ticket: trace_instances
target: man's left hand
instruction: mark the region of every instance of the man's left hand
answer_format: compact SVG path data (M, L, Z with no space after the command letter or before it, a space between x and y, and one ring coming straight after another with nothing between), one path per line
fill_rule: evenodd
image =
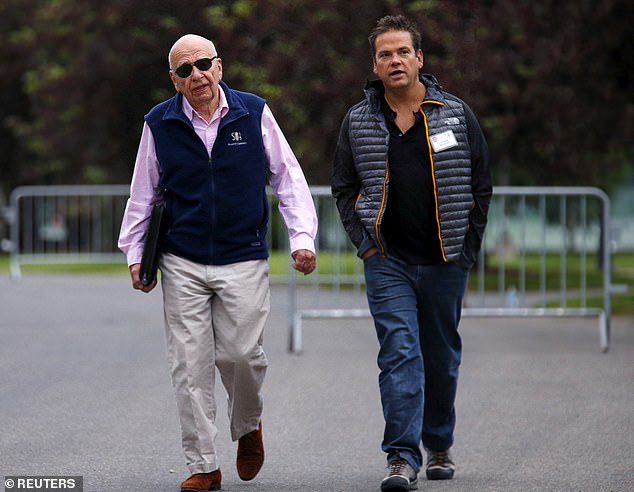
M292 265L294 269L307 275L311 273L315 270L316 266L316 255L311 251L303 249L299 249L301 250L294 251L291 255L294 261L293 265Z

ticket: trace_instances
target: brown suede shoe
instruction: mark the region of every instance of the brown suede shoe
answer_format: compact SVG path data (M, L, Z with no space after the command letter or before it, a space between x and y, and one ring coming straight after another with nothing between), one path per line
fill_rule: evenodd
M240 478L245 481L252 480L259 473L264 461L264 451L262 435L262 425L260 421L258 429L243 436L239 439L238 446L236 467Z
M191 475L190 477L181 484L181 492L191 492L212 491L221 490L221 472L219 468L218 470L208 473L200 473Z

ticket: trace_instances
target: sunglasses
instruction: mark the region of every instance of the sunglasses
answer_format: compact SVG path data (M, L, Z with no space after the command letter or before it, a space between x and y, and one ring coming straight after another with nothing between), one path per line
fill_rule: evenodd
M186 78L190 76L193 70L194 65L199 71L206 71L210 69L214 60L219 57L215 56L211 58L202 58L197 60L192 64L185 63L181 65L173 71L181 78Z

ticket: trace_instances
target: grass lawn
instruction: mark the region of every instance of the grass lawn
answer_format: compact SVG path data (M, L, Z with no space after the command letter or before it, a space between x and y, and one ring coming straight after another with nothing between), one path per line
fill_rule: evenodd
M617 315L634 315L634 253L618 253L613 256L612 284L624 287L625 292L612 293L612 314ZM559 290L561 281L561 262L558 255L552 254L543 259L536 256L527 256L524 260L524 282L527 292L539 290L541 281L540 271L545 270L545 281L547 290ZM89 263L32 265L28 264L21 265L21 269L26 275L30 272L47 273L60 273L118 275L128 275L128 270L125 263ZM360 260L352 254L338 256L329 252L320 252L318 259L320 275L353 275L360 271ZM581 259L570 254L565 268L567 288L571 289L579 289L581 274ZM521 282L520 273L522 269L522 259L506 259L504 265L506 286L519 286ZM282 277L288 274L290 258L285 252L273 252L270 258L271 276ZM495 257L489 257L484 280L486 290L497 291L501 265ZM602 287L602 273L597 267L596 258L588 256L587 260L586 285L589 290ZM9 255L0 254L0 274L9 274ZM588 297L587 303L589 307L603 305L600 296ZM473 289L477 288L477 275L471 274L468 288ZM577 301L571 299L567 306L574 307Z

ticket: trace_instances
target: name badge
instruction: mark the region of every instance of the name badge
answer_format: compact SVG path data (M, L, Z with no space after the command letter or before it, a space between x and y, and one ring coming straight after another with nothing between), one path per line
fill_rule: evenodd
M432 148L434 152L440 152L447 149L454 147L458 145L458 143L452 130L447 130L447 131L434 135L430 137L430 141Z

